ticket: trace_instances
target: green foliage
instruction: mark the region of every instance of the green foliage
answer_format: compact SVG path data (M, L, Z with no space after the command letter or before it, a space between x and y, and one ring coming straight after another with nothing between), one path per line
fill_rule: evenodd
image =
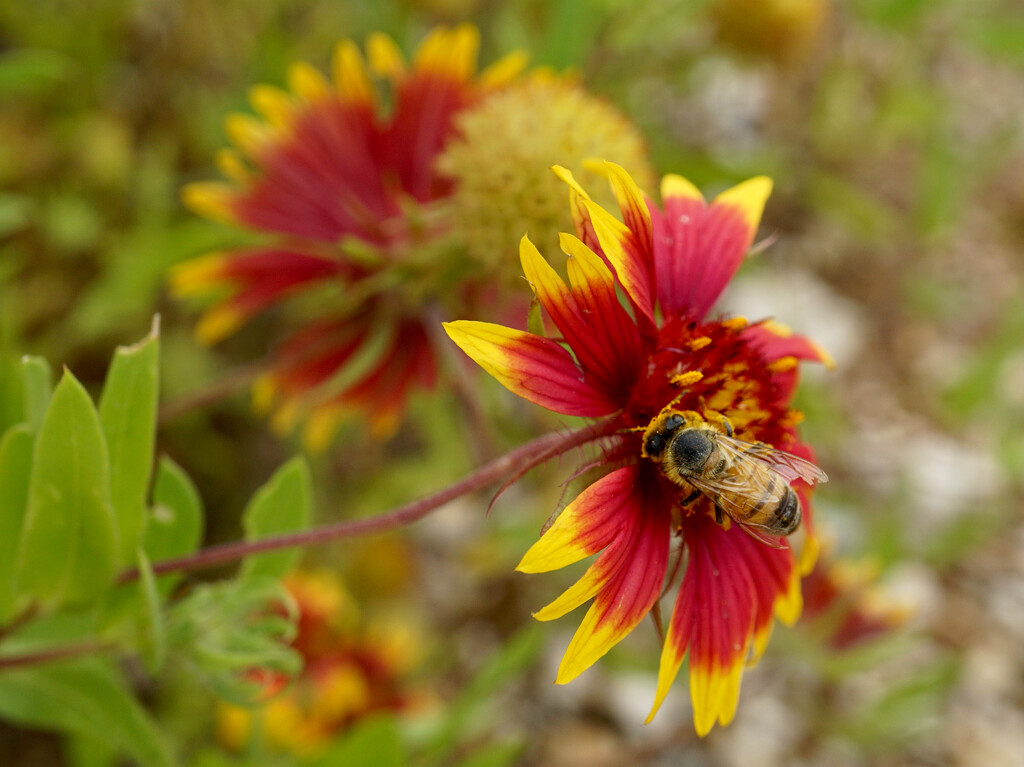
M309 767L334 767L334 765L346 765L346 767L402 767L408 763L395 720L389 716L380 716L362 722L343 738L334 743L321 755L309 763Z
M22 394L25 410L24 417L34 433L38 432L42 424L52 393L52 373L49 365L43 358L26 356L22 361Z
M137 553L137 566L139 573L137 585L145 608L140 611L139 620L142 637L140 642L143 659L149 672L154 675L162 669L167 656L167 634L164 615L162 609L162 602L150 561L143 550L139 549Z
M132 561L143 534L156 428L156 413L158 393L158 359L159 349L158 322L154 321L150 335L136 346L118 348L108 373L99 405L99 414L110 455L111 469L111 498L119 533L118 564L125 565Z
M293 459L279 469L264 486L257 491L243 515L246 540L254 541L271 535L298 531L307 527L311 516L311 482L309 468L305 459L300 456ZM294 550L249 556L243 563L242 570L243 576L262 575L281 577L291 568L300 553Z
M42 666L10 670L0 674L0 716L26 726L63 731L96 738L112 747L129 755L144 767L172 767L175 762L156 725L121 678L113 663L101 658L85 658Z
M294 638L296 630L297 605L278 580L264 575L255 574L246 578L198 587L186 597L172 606L168 619L167 642L179 657L213 689L220 698L244 705L253 703L265 691L262 681L246 674L259 669L289 676L298 673L302 666L302 657L287 644Z
M56 388L36 439L29 482L27 510L15 568L16 587L46 607L93 602L112 583L117 561L118 529L110 498L110 473L108 453L97 413L87 392L68 370Z
M204 523L201 501L188 475L169 458L160 461L150 503L149 480L154 461L159 357L158 324L142 342L116 351L97 410L85 389L67 369L54 389L46 361L28 356L19 367L8 365L19 385L7 395L21 406L0 442L0 716L23 725L60 731L77 737L72 752L81 764L109 764L115 753L127 754L144 767L168 767L175 762L157 729L112 662L97 658L21 663L24 653L42 656L95 652L98 648L138 654L149 672L157 675L172 658L200 670L228 699L251 699L259 687L244 673L262 668L290 676L301 667L301 659L287 644L295 635L295 605L278 581L266 572L283 572L292 559L273 555L246 565L243 578L196 589L186 598L169 604L181 574L154 575L152 562L188 555L200 544ZM286 464L252 502L246 524L254 537L305 526L310 515L309 469L301 459ZM129 566L136 568L134 582L115 585L115 575Z
M169 458L163 457L159 464L153 492L153 505L145 527L144 552L151 561L158 561L183 556L195 551L201 542L203 529L203 509L198 493L187 474ZM181 577L180 573L170 573L157 578L158 587L165 598Z
M31 431L25 423L11 428L0 439L0 625L4 624L18 610L17 593L14 587L14 566L28 502L29 479L34 438Z

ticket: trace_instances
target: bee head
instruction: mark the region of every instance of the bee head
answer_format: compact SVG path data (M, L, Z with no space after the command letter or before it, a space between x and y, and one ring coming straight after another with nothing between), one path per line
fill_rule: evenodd
M677 414L673 414L666 418L660 429L649 435L644 443L644 455L655 460L660 459L666 445L673 435L685 422L683 418Z
M674 464L681 472L694 474L699 473L707 461L714 449L714 445L709 437L699 429L690 428L679 432L671 443L671 453Z

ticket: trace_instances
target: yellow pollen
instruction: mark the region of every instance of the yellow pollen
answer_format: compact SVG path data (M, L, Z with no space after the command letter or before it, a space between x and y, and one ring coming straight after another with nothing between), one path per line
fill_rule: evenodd
M712 339L707 336L701 336L692 339L686 342L687 348L691 351L697 351L706 347L712 343Z
M731 330L740 330L746 328L749 324L748 320L745 317L737 316L724 321L721 323L722 327Z
M683 387L700 381L704 376L702 372L698 371L687 371L687 372L675 375L670 378L670 383L675 386Z

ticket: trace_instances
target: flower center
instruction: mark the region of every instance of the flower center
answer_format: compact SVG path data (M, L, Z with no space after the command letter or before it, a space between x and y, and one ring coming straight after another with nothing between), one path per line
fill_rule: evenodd
M624 426L633 429L645 429L666 407L681 411L694 411L713 421L728 418L738 439L767 442L770 446L788 442L792 426L799 416L787 406L787 393L782 387L779 365L769 365L749 340L747 322L740 317L728 320L699 323L683 320L669 320L662 329L655 349L647 358L645 375L637 382L623 414Z

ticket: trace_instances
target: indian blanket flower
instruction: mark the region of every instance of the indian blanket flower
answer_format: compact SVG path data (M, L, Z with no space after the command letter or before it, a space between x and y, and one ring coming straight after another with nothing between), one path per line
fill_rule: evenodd
M537 195L514 194L531 163L545 169L571 147L570 166L598 152L641 174L646 170L642 141L624 119L565 79L546 72L520 76L526 58L515 52L476 74L479 33L471 24L431 32L408 64L392 40L377 33L366 42L367 63L353 42L343 40L335 50L332 81L308 64L296 63L288 72L289 91L263 85L252 88L251 102L259 116L233 115L225 128L235 148L221 151L218 165L230 181L192 183L183 191L186 204L202 215L263 233L263 240L184 262L171 275L172 288L179 296L204 295L216 298L196 327L197 338L210 344L221 340L258 315L274 309L277 319L292 328L273 352L253 391L256 408L273 413L272 424L282 432L304 423L307 445L324 447L347 412L362 412L378 436L394 430L412 392L432 387L441 371L432 330L441 318L488 310L491 320L504 318L503 305L519 306L494 278L515 258L492 248L493 232L528 224L534 232L552 207ZM568 118L584 111L592 124L584 126ZM527 128L507 133L510 120ZM497 109L485 107L502 96Z
M435 159L453 133L453 116L514 79L525 63L522 54L514 53L476 75L478 31L470 25L437 29L425 39L409 65L392 39L377 33L367 40L369 71L353 41L339 42L333 58L333 82L307 63L295 63L288 72L289 91L259 84L251 91L251 102L261 118L233 114L225 128L235 148L222 151L217 162L230 182L197 182L184 189L185 204L205 216L274 235L272 241L211 254L180 265L172 275L172 288L180 295L211 293L221 296L196 326L199 339L210 344L224 338L257 315L298 294L319 290L322 311L282 344L255 392L258 405L277 408L277 424L287 430L308 407L308 436L314 444L326 440L342 411L353 408L365 412L376 430L386 433L396 422L412 389L433 386L437 370L421 308L414 305L415 289L388 293L386 287L437 275L437 254L422 247L435 233L429 205L450 194L453 182L435 172ZM336 382L337 373L355 360L363 363L354 380ZM388 107L370 74L389 80Z
M652 611L680 561L673 562L673 538L682 544L674 550L685 559L685 570L664 639L653 718L687 654L696 732L704 736L716 722L728 724L735 713L743 668L763 654L775 618L789 625L801 611L800 574L810 569L816 552L808 484L794 483L803 505L805 542L798 556L790 538L754 538L727 518L717 521L711 502L703 495L694 500L643 455L642 432L667 407L696 411L710 420L726 417L741 441L760 442L811 461L813 452L798 437L799 414L791 406L800 360L829 361L816 344L770 321L751 324L742 318L708 318L708 312L742 261L755 235L772 182L760 176L740 184L707 203L694 185L674 174L662 179L660 207L647 199L623 168L608 162L603 167L619 204L621 221L596 203L563 167L554 170L568 184L577 237L563 233L560 246L567 255L568 285L525 236L520 245L524 273L557 333L550 338L485 322L459 321L446 324L447 333L465 352L515 394L557 413L601 420L603 475L574 498L524 556L517 569L529 573L551 571L599 554L576 584L534 615L541 620L553 620L593 600L561 662L556 682L568 683L607 652Z

